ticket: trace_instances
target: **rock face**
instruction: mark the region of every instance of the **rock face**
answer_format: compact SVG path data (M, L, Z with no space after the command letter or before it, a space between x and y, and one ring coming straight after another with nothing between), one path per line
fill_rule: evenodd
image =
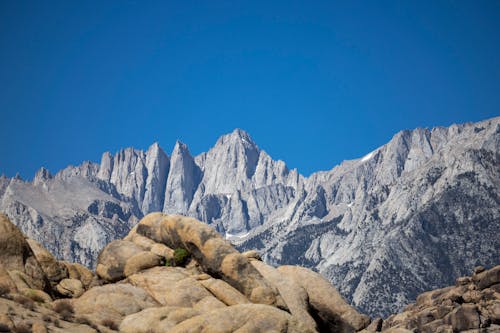
M304 289L291 278L265 263L241 254L226 240L204 223L188 217L153 213L143 218L124 240L116 240L107 245L99 255L97 269L98 279L89 287L84 270L76 274L80 267L56 260L36 242L26 242L21 232L4 216L0 221L0 230L8 230L11 240L2 239L4 248L17 249L0 254L0 312L0 327L1 331L66 332L108 332L112 331L131 332L280 332L301 333L334 332L346 333L360 331L370 323L369 317L360 314L345 302L332 285L315 273L302 268L309 280ZM63 278L57 281L53 270L45 269L52 274L51 285L45 272L40 267L38 280L31 276L34 288L22 293L24 285L18 280L12 280L13 288L8 287L3 276L15 275L25 257L24 253L32 254L30 243L35 245L47 268L66 267ZM156 245L172 248L182 247L192 252L188 264L177 267L165 266L166 258L152 262L147 254L159 256L152 252ZM318 297L313 292L317 287L325 298L335 294L335 308L327 308L314 300ZM126 273L132 259L135 268L130 274ZM40 265L33 255L32 266ZM230 270L225 264L230 261ZM361 317L364 324L358 324Z
M383 316L400 309L424 290L443 287L478 264L490 267L500 262L500 223L500 160L500 117L476 123L399 132L385 145L357 160L346 161L331 170L314 173L307 178L288 168L282 161L275 161L255 144L246 132L237 130L220 138L211 150L193 157L186 145L177 142L170 158L156 143L145 152L129 148L114 154L104 153L100 164L86 162L76 167L69 167L53 175L42 168L31 183L15 178L0 177L0 209L29 236L45 246L57 257L95 267L98 253L111 240L123 238L144 215L154 211L187 215L205 222L242 250L257 249L267 263L274 265L299 265L316 269L339 288L340 293L359 308L370 314Z
M496 266L490 270L475 274L471 277L459 277L454 286L427 292L418 296L415 304L408 305L402 313L390 316L382 323L382 331L397 328L425 333L442 332L500 332L500 266Z
M5 285L10 287L8 289L15 289L20 290L32 288L42 290L46 292L50 292L50 285L47 277L44 272L33 251L19 229L4 215L0 213L0 266L3 271L4 278L6 281ZM19 281L23 283L15 283L17 288L13 288L13 283L9 283L11 279L15 282Z

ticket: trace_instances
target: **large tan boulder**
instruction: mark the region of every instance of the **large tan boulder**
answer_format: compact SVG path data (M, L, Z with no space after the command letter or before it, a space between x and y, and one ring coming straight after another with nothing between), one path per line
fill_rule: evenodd
M480 290L484 289L496 284L500 283L500 265L494 267L493 268L479 273L474 275L472 278Z
M207 278L199 281L204 287L218 299L228 306L240 304L246 304L250 302L246 297L237 290L223 280L211 278Z
M55 257L40 244L32 239L26 239L29 245L33 251L35 256L40 264L41 267L44 272L52 285L53 286L57 285L61 280L68 277L68 272L66 266L58 261Z
M84 293L84 287L81 281L76 279L62 279L56 287L57 292L62 295L68 297L74 298L79 297Z
M242 304L219 309L199 315L183 321L171 329L169 333L199 333L206 332L229 333L235 332L242 333L268 333L272 332L281 333L314 333L306 326L287 313L274 307L260 304Z
M18 290L15 282L10 275L4 268L0 266L0 296L2 296L5 294L13 292L17 292Z
M52 301L52 297L43 291L38 289L34 289L27 288L19 290L20 294L24 295L24 296L29 298L38 303L49 303Z
M133 239L136 235L140 235L150 239L158 243L164 243L162 237L161 223L166 215L162 213L157 212L148 214L142 218L138 224L133 228L125 238L126 239Z
M163 258L151 252L144 251L134 255L127 260L124 267L124 275L127 277L131 275L139 272L146 269L161 265L163 260Z
M97 285L97 276L91 271L86 267L78 263L60 262L64 264L68 272L68 278L72 279L80 280L85 290L91 289L89 288Z
M277 291L266 281L250 263L248 258L239 253L231 244L224 239L212 228L206 224L191 218L175 215L166 215L155 213L148 215L140 221L136 229L137 233L172 248L182 248L187 249L206 272L220 277L242 293L253 302L265 304L276 304Z
M125 333L148 333L152 332L159 333L167 333L179 323L200 314L200 312L192 308L174 307L167 306L167 307L150 308L128 316L124 318L120 326L120 332Z
M51 293L51 286L46 276L24 236L18 228L10 221L6 215L0 213L0 265L7 271L18 271L24 273L31 279L33 288L43 290L48 293Z
M478 308L475 304L463 304L450 313L444 318L444 322L452 326L454 330L459 331L464 331L470 329L476 329L480 327L481 322L479 313Z
M110 284L93 288L84 293L81 297L73 299L72 302L75 312L79 315L85 315L93 320L91 321L102 323L106 321L112 321L118 325L125 316L142 311L143 309L158 306L158 304L147 292L142 289L126 283Z
M160 243L155 243L150 249L149 251L155 254L165 258L167 261L171 262L171 261L174 257L174 250L173 250L165 245Z
M184 307L194 308L200 302L207 298L216 298L195 279L191 277L186 269L178 267L156 267L128 277L127 281L133 285L145 290L159 303L165 306ZM226 306L218 301L219 307Z
M132 242L137 245L141 247L144 250L148 251L157 243L151 239L137 233L137 225L130 230L128 234L123 240Z
M299 321L303 323L312 330L316 330L317 326L315 321L309 313L309 298L305 289L287 275L281 273L276 269L260 261L255 260L251 262L254 267L269 281L279 290L279 292L291 314L296 317Z
M124 270L127 260L135 255L144 251L141 247L129 241L119 240L115 240L106 245L99 255L96 270L97 275L108 282L114 282L125 278Z
M319 274L302 267L296 266L281 266L277 268L279 272L293 280L305 289L309 297L309 303L315 310L323 325L322 330L332 332L353 332L361 330L370 324L370 318L360 313L346 302L337 290L333 287L331 283Z

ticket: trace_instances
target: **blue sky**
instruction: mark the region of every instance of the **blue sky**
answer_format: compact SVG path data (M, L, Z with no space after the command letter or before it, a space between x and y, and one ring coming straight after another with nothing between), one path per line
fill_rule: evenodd
M481 120L500 115L500 1L494 1L210 1L105 1L7 1L0 1L0 172L12 177L17 172L29 180L41 165L55 172L66 166L88 160L99 162L102 153L130 146L145 149L156 140L169 154L177 138L186 143L194 155L209 149L219 136L238 127L248 131L258 145L276 159L281 159L304 174L331 168L343 160L360 157L386 142L399 130Z

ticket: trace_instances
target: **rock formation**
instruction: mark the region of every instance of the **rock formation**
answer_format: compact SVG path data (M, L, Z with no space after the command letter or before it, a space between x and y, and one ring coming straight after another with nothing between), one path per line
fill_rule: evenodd
M390 316L381 325L382 331L398 329L403 329L425 333L444 332L500 332L500 266L496 266L489 271L480 266L475 269L474 275L470 277L458 277L454 286L426 292L418 296L415 304L408 305L402 313Z
M479 265L491 267L500 261L500 210L500 116L482 122L399 132L385 145L358 159L344 162L331 170L318 172L307 177L287 168L284 162L274 160L254 143L248 134L241 130L222 136L209 151L193 157L185 144L177 142L170 157L155 143L146 152L129 148L114 154L104 153L100 164L89 162L67 168L53 175L42 167L32 183L16 178L0 177L0 207L23 232L44 246L58 258L96 267L98 254L109 241L123 238L140 219L150 212L160 211L187 215L206 222L241 250L258 249L266 263L273 265L301 265L318 271L337 287L342 295L360 309L374 316L383 316L401 309L421 292L453 283L455 278L467 274L470 268ZM149 255L151 264L156 259ZM158 251L166 250L156 245Z
M275 268L260 261L255 251L240 253L209 226L192 218L156 213L147 215L124 239L110 242L99 255L97 274L75 264L59 261L37 243L25 237L4 215L0 215L1 244L0 259L0 332L41 332L106 333L118 331L127 333L196 332L292 332L296 333L333 332L385 332L389 333L428 332L498 332L500 328L500 265L487 270L483 267L477 267L473 276L457 278L455 286L426 292L418 296L415 304L408 305L403 312L384 319L378 318L373 320L357 311L345 301L335 288L319 274L299 266L282 266ZM189 251L190 259L182 266L173 266L172 255L179 246ZM160 247L164 255L157 254Z
M80 267L57 260L37 243L27 239L4 215L0 215L1 245L4 251L0 251L0 309L5 310L0 317L0 331L65 332L107 332L116 331L136 333L161 332L287 332L301 333L326 332L358 332L370 323L369 317L359 313L345 302L335 289L318 274L302 268L300 272L307 275L308 281L295 282L296 275L288 272L292 267L286 268L286 275L260 261L252 253L242 254L205 223L187 217L154 213L143 218L124 240L116 240L108 244L99 255L96 274ZM180 247L189 252L190 259L185 266L171 267L171 252ZM158 255L157 247L172 250L163 252L166 256ZM329 308L327 299L333 300L336 306ZM318 299L316 286L322 292Z

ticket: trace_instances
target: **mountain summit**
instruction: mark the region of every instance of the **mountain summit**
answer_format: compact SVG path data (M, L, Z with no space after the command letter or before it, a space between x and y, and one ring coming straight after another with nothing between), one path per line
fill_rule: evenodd
M151 212L180 213L205 221L240 249L258 249L267 263L274 265L298 264L317 270L331 281L349 301L370 315L383 315L399 310L423 291L448 285L476 265L493 266L499 263L500 233L500 160L500 117L480 122L427 129L404 130L398 133L386 144L358 159L345 162L329 171L323 171L304 177L295 170L289 170L283 161L275 161L255 144L247 133L238 129L218 139L213 149L193 157L185 144L177 142L170 157L155 143L146 152L129 147L114 154L104 153L100 164L86 162L76 167L69 167L52 176L43 168L31 183L15 178L0 177L0 209L30 237L43 244L58 257L95 267L98 252L111 240L124 237L143 216Z

